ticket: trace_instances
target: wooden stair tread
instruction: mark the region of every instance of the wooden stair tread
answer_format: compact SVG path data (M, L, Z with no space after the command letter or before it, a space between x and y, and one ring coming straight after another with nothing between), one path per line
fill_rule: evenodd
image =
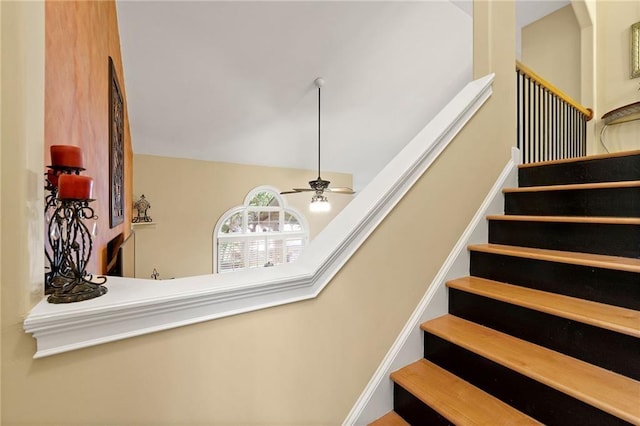
M619 188L640 187L640 181L637 180L633 181L623 181L605 182L591 183L571 184L536 186L509 188L503 188L503 193L515 193L536 192L551 191L574 190L608 189L613 188Z
M425 359L421 359L391 374L392 380L404 388L448 420L457 425L539 425L540 423L523 413ZM473 404L468 403L473 400Z
M624 151L612 153L601 154L578 157L567 159L553 160L534 163L521 164L517 167L522 169L532 167L549 165L556 164L564 164L583 161L595 160L628 156L640 155L640 150L633 150L631 151Z
M506 367L613 415L635 424L640 424L640 382L621 375L565 355L456 317L451 315L445 315L421 324L421 328L426 331Z
M390 411L390 412L381 417L373 422L368 425L370 426L411 426L407 422L394 411Z
M541 222L583 223L606 224L635 225L640 225L640 218L634 217L602 217L580 216L545 216L523 215L488 215L487 220L518 221Z
M478 244L468 246L469 250L474 251L541 260L601 268L640 273L640 259L624 257L564 251L494 244Z
M528 308L602 328L640 338L640 311L609 305L602 303L547 292L476 277L464 277L447 282L447 286L452 288L516 305Z

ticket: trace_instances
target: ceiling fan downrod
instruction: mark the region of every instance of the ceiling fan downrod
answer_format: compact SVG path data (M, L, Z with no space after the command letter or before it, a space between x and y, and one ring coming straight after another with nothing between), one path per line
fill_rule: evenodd
M284 191L280 194L287 194L305 192L311 191L316 193L312 201L322 201L328 203L328 201L324 195L324 192L347 194L354 194L355 192L350 188L345 187L333 188L329 188L330 182L321 178L321 87L325 84L324 79L319 77L314 80L314 83L318 89L318 175L317 179L308 182L310 188L294 188L289 191Z
M319 77L314 80L314 83L318 89L318 176L317 180L321 180L320 170L321 168L320 164L321 156L321 88L325 82L323 78Z

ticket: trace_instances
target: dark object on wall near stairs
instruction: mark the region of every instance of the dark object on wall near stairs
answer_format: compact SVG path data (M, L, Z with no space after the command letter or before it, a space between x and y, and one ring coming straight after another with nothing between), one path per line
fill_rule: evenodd
M137 212L136 216L133 217L132 222L135 223L148 223L152 222L152 217L148 216L147 211L151 208L151 204L149 202L143 193L140 198L133 205Z
M449 314L424 323L424 358L393 373L395 410L372 424L379 425L504 424L595 425L640 424L640 246L640 151L520 166L519 172L520 188L506 190L506 216L489 216L489 244L470 246L470 276L449 281ZM607 168L618 180L605 179ZM512 194L529 194L514 202Z

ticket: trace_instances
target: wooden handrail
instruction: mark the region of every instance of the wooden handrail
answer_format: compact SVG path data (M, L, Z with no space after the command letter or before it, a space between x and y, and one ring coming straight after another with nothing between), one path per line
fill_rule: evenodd
M534 81L548 90L573 107L585 116L587 122L595 116L591 108L584 107L564 92L549 82L529 68L520 62L516 60L516 70L524 74Z

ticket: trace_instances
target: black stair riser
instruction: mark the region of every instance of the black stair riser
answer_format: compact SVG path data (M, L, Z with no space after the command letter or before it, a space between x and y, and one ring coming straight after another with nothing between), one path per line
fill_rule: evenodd
M470 251L470 275L479 277L584 299L632 309L640 310L640 274L631 272L539 260L474 251Z
M521 168L519 170L519 187L556 185L622 181L640 180L640 155L633 155L602 159L597 159L559 164L553 164Z
M499 399L547 425L596 425L600 426L609 425L628 425L629 423L543 384L429 333L425 333L425 358Z
M528 192L505 192L505 214L514 215L557 216L590 216L613 217L640 217L640 187L625 187L619 188L584 189Z
M631 336L560 317L451 288L449 292L449 313L468 320L570 356L635 379L640 381L640 365L637 361L640 347L640 340Z
M449 426L453 424L437 412L417 398L401 386L394 382L394 393L393 397L394 403L394 411L412 426L428 426L432 425L437 426Z
M576 252L611 255L635 258L640 258L640 225L579 223L545 222L500 220L489 220L489 243Z

